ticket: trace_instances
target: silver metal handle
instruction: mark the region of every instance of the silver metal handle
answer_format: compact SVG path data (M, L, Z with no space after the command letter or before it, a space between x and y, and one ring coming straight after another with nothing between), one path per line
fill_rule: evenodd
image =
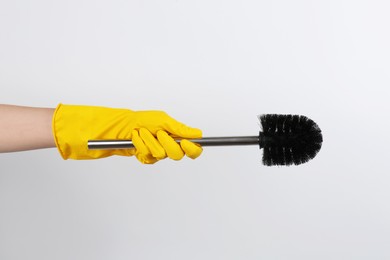
M194 139L188 140L203 146L221 146L244 145L259 145L260 139L259 141L259 136L235 136L231 137L206 137L198 139ZM88 140L88 149L92 150L113 149L124 149L135 148L131 140ZM176 142L180 142L180 139L177 139Z

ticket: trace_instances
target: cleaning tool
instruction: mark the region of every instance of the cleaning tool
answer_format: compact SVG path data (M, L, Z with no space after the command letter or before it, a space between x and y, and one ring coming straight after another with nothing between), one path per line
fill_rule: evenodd
M302 115L292 115L267 114L259 116L262 130L255 136L210 137L207 137L188 140L203 146L221 146L244 145L258 145L263 151L262 163L267 166L280 165L298 165L306 162L315 157L321 148L323 139L321 131L317 124L312 120ZM132 140L128 139L122 140L113 139L111 140L88 140L88 148L91 150L129 149L134 147ZM178 139L175 141L179 142L182 140Z

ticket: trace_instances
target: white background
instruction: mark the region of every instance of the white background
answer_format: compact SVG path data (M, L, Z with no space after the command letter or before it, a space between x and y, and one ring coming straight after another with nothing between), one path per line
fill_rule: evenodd
M135 158L115 157L91 161L63 161L55 149L0 154L0 260L27 259L95 259L249 259L390 259L390 228L389 105L390 69L389 2L374 0L289 1L285 0L268 1L176 0L155 1L29 0L13 1L0 0L0 103L54 108L58 103L163 110L188 125L201 128L205 136L256 135L259 131L258 114L273 113L303 114L317 122L324 134L323 148L315 159L304 165L288 167L266 167L261 164L261 151L256 147L205 148L202 156L196 160L184 159L179 162L166 160L150 166L140 164Z

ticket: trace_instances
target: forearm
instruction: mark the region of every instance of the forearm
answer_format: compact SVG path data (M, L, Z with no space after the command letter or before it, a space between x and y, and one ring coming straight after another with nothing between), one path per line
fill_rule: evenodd
M28 150L46 148L55 147L55 143L52 132L52 120L54 109L52 108L38 108L8 105L0 105L0 152L10 152Z

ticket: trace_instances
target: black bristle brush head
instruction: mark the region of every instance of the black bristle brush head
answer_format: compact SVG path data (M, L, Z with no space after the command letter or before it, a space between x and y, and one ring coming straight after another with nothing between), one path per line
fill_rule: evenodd
M259 136L260 148L263 148L263 157L262 161L264 165L270 166L277 165L298 165L306 162L314 158L321 148L322 142L323 140L321 130L315 122L305 116L299 115L290 115L266 114L264 115L260 115L259 118L262 128Z

